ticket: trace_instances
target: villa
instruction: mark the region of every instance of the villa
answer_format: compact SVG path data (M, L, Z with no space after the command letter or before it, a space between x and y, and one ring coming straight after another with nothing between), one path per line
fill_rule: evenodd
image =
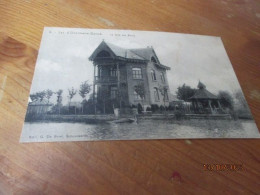
M119 107L131 106L140 104L145 108L154 104L161 106L169 106L169 94L170 94L167 76L167 70L170 70L170 67L161 64L153 48L152 47L133 49L127 49L102 41L89 58L89 60L93 62L94 68L93 96L97 101L102 100L103 102L110 101L118 102ZM143 94L142 94L137 90L138 86L142 86Z

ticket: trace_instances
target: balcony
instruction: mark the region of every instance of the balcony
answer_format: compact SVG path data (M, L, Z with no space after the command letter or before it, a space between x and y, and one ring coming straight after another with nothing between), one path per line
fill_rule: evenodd
M108 83L106 84L116 83L118 81L117 78L117 77L108 76L104 76L100 77L101 76L95 76L95 82L96 84L100 83L104 84Z

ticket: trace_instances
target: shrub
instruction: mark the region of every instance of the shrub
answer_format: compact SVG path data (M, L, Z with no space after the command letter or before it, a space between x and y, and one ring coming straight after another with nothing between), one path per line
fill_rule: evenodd
M136 108L136 105L132 104L131 107L132 108Z
M142 105L139 103L137 107L138 107L138 112L139 114L142 113L143 109Z
M174 109L174 107L170 105L168 108L169 111L173 111Z
M154 112L158 111L159 110L159 106L156 104L152 104L151 107L151 111Z
M95 112L95 105L91 102L89 103L84 105L84 114L94 114Z
M239 118L237 113L233 110L229 110L229 113L234 120L238 120L238 118Z
M161 105L160 107L160 111L164 111L165 109L165 107Z
M184 116L183 112L182 112L178 110L174 112L175 116L176 119L179 120L183 119L184 117Z
M151 107L147 107L146 110L147 111L151 111Z

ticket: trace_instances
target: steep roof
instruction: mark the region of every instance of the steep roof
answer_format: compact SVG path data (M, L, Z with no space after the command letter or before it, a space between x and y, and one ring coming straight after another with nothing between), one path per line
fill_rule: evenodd
M144 59L147 60L151 60L151 56L156 56L156 58L159 64L159 60L156 55L153 49L154 48L147 47L147 48L131 49L129 50L136 54L140 56Z
M112 52L115 56L115 57L119 57L125 59L146 61L150 61L152 56L154 56L155 57L157 61L156 65L162 68L169 70L171 68L164 65L160 64L159 60L157 57L155 52L153 48L147 47L148 48L130 49L126 49L104 41L103 40L100 44L92 54L89 58L90 60L94 60L94 59L99 52L102 51L102 48L106 48Z
M201 82L199 81L197 88L198 86L198 88L193 96L190 98L188 98L192 100L197 99L218 99L218 97L210 92L206 89L206 85L205 85Z
M219 98L207 90L205 89L198 89L192 97L188 99L217 99Z
M112 51L116 56L124 58L132 59L145 60L144 58L137 55L131 51L131 50L119 47L113 44L104 42Z
M206 86L206 85L199 81L198 86L197 84L197 88L202 89L204 88L205 90Z

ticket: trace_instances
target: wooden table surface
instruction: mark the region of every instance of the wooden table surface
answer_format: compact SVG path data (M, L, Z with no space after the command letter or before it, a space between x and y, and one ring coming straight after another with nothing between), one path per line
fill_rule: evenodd
M150 0L104 1L90 0L86 1L60 0L45 1L19 0L0 0L0 153L0 194L260 194L260 163L259 140L248 139L190 140L115 141L44 143L19 144L19 139L26 110L28 97L38 50L40 45L43 26L94 28L144 30L162 31L208 35L221 36L229 56L258 126L260 126L260 2L256 0L224 0L220 1L212 0L181 0L169 1ZM237 171L205 171L202 164L243 164L243 170ZM173 172L178 172L182 178L181 182L177 177L171 179Z

